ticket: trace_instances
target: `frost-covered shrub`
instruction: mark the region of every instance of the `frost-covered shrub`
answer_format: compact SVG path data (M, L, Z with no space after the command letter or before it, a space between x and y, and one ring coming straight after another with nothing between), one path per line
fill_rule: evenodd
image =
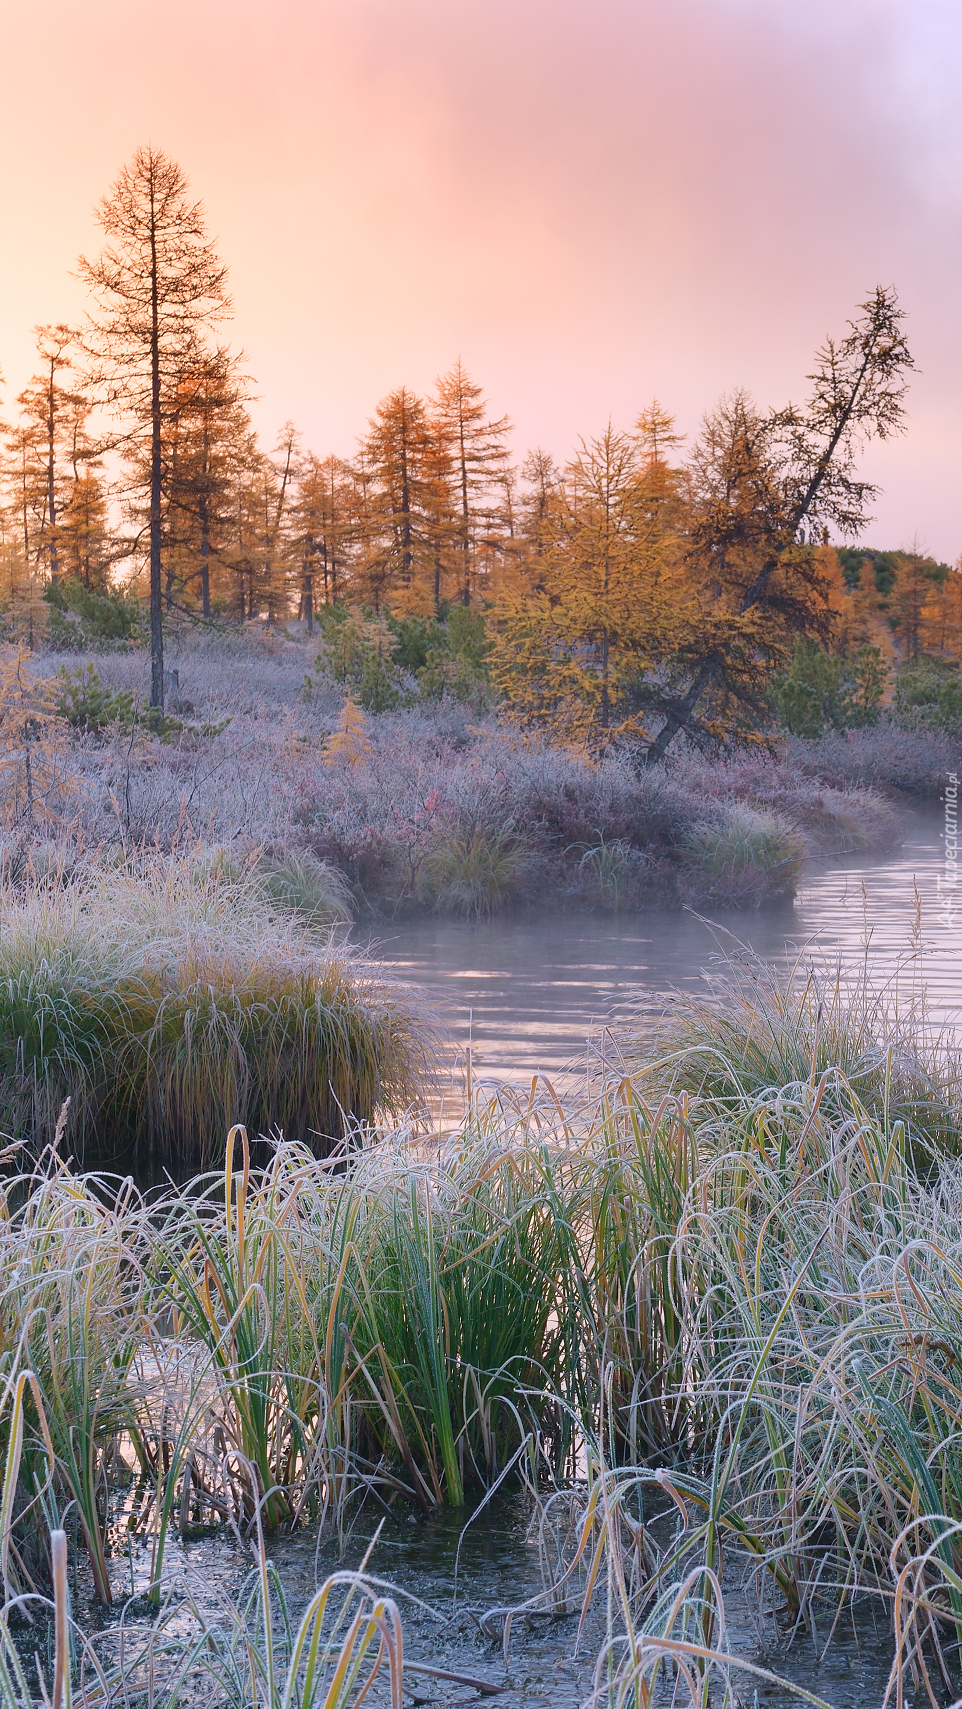
M878 792L860 785L836 786L806 774L793 755L779 758L761 752L709 765L699 757L681 763L675 773L678 782L687 792L720 802L737 800L778 814L802 837L808 853L874 852L893 847L899 840L898 813Z
M687 865L680 882L681 895L693 903L715 902L731 906L793 894L805 852L801 840L778 816L736 803L707 821L695 825L686 839Z
M485 909L552 896L620 910L661 904L763 901L791 889L795 865L788 853L725 859L717 851L747 841L733 830L732 809L744 808L777 826L777 839L801 838L807 853L891 848L898 839L898 818L883 792L935 793L948 770L959 770L961 745L938 733L898 730L886 716L878 727L809 741L790 739L776 755L754 751L713 761L672 750L667 765L645 770L631 752L609 751L601 760L521 733L450 698L367 714L337 688L319 686L303 697L309 644L280 636L244 632L190 639L170 636L169 664L179 672L178 694L192 705L191 724L160 739L149 727L96 718L64 734L69 803L63 819L71 845L128 848L145 842L167 850L212 843L245 859L253 853L301 872L289 882L305 899L312 886L305 863L319 862L358 909L392 917L407 910ZM142 702L148 689L148 662L142 653L100 653L95 660L104 701ZM58 665L48 652L36 664L42 676ZM76 653L66 662L75 676L85 663ZM462 875L467 850L474 877Z
M942 730L908 731L887 717L875 728L832 734L812 742L795 739L787 743L787 759L802 774L839 788L853 784L885 792L895 792L921 797L937 797L949 771L958 771L962 762L962 742Z

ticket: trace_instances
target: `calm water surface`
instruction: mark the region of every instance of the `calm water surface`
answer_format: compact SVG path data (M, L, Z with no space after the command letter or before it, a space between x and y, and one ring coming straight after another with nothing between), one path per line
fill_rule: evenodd
M903 842L886 857L858 855L820 859L806 871L795 903L755 912L719 912L711 922L684 913L608 916L553 908L474 923L453 919L426 919L383 928L369 943L378 958L424 992L453 1045L452 1056L461 1066L469 1043L474 1072L491 1081L528 1082L536 1072L565 1083L585 1058L586 1039L603 1044L605 1030L659 1011L668 990L702 987L706 968L741 942L771 962L787 967L796 957L858 969L866 953L873 978L905 998L924 985L932 1018L955 1029L962 1018L962 906L954 917L938 887L943 874L942 819L938 808L905 815ZM918 917L922 929L917 953L912 930ZM447 1099L456 1109L458 1073Z

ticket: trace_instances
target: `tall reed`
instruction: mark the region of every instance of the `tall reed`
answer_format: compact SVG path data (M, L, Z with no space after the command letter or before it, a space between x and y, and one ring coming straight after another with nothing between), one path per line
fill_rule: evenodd
M40 1501L50 1477L50 1453L54 1461L53 1493L57 1501L75 1506L90 1559L97 1599L107 1604L111 1599L105 1532L107 1523L104 1461L118 1433L134 1422L136 1397L129 1380L131 1364L143 1333L143 1205L129 1181L115 1194L92 1178L78 1182L54 1155L43 1170L4 1195L0 1295L0 1342L8 1374L22 1361L32 1373L37 1412L28 1407L28 1437L21 1474L34 1502Z
M4 1523L11 1572L34 1513L49 1530L75 1504L100 1594L110 1595L109 1501L116 1467L140 1477L124 1511L152 1541L154 1600L162 1601L172 1529L225 1518L249 1534L315 1517L346 1527L363 1500L456 1505L520 1467L560 1538L541 1606L558 1608L604 1584L612 1623L598 1684L617 1702L652 1705L671 1665L695 1703L737 1664L725 1653L723 1571L733 1557L752 1572L767 1619L778 1605L799 1622L868 1596L892 1608L894 1695L912 1675L954 1679L962 1613L962 1161L957 1154L956 1062L865 992L852 1004L808 975L787 990L741 977L722 1012L690 1005L653 1058L597 1084L580 1108L542 1096L485 1103L476 1090L459 1132L433 1146L407 1128L361 1135L347 1158L326 1160L287 1140L255 1168L244 1132L233 1130L223 1170L143 1204L130 1187L75 1175L58 1160L4 1192L0 1350L7 1387L28 1359L37 1389L23 1390L24 1450ZM296 1694L288 1664L325 1645L340 1587L328 1591L318 1623L275 1669L265 1611L275 1593L260 1550L260 1588L243 1620L212 1642L230 1697ZM392 1621L373 1596L350 1642L372 1658ZM498 1612L506 1643L513 1611Z
M12 1519L23 1444L25 1396L34 1393L39 1418L45 1417L34 1374L21 1369L0 1394L0 1411L9 1403L7 1455L0 1484L0 1541L6 1597L0 1612L0 1709L33 1709L35 1699L9 1621L10 1612L47 1606L53 1617L53 1670L49 1690L44 1681L39 1656L34 1656L46 1709L71 1709L73 1700L102 1709L136 1700L173 1709L182 1701L198 1702L198 1688L206 1688L207 1700L244 1708L261 1703L269 1709L337 1709L366 1695L386 1666L392 1709L401 1709L404 1665L403 1634L397 1606L357 1573L335 1572L316 1592L295 1629L281 1583L266 1554L263 1533L257 1525L257 1568L243 1600L223 1607L219 1621L197 1605L189 1590L181 1605L194 1617L188 1628L168 1629L169 1614L139 1630L129 1622L121 1628L119 1652L114 1660L101 1656L93 1639L78 1629L70 1615L67 1534L57 1525L50 1530L50 1575L52 1603L35 1591L9 1595L9 1562L12 1546ZM44 1430L52 1470L55 1449Z
M640 1086L677 1093L683 1090L713 1102L719 1119L738 1114L759 1092L812 1084L829 1071L825 1095L833 1102L835 1083L851 1087L872 1113L884 1121L899 1118L919 1137L922 1151L939 1155L958 1144L962 1068L954 1044L926 1020L918 939L908 950L888 989L873 984L867 953L854 972L813 964L807 952L799 955L787 976L744 950L710 977L705 993L683 993L673 1000L662 1026L627 1042L626 1064Z
M252 1173L246 1133L232 1133L223 1183L194 1181L167 1202L153 1234L153 1270L180 1328L206 1349L219 1396L226 1446L256 1470L250 1496L273 1525L303 1509L342 1514L367 1474L426 1505L463 1502L466 1484L493 1480L531 1426L537 1435L538 1393L551 1397L564 1376L560 1312L571 1233L545 1195L544 1160L520 1147L505 1147L484 1127L436 1165L401 1137L359 1152L347 1173L290 1144L279 1147L265 1172Z

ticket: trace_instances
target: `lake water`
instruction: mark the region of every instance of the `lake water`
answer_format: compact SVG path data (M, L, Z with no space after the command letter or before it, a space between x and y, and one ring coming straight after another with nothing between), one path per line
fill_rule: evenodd
M956 1029L962 1017L962 913L945 906L942 813L932 809L905 814L902 843L885 857L857 855L819 859L806 870L795 902L756 912L719 912L710 920L679 912L615 916L548 908L473 922L454 919L426 919L385 927L366 940L383 964L423 991L451 1046L452 1074L445 1102L456 1115L466 1049L470 1045L474 1074L492 1082L529 1083L535 1073L568 1085L586 1058L586 1040L603 1045L605 1031L661 1010L667 991L701 986L710 963L741 944L786 969L797 956L856 970L867 953L872 979L905 997L924 984L931 1018Z

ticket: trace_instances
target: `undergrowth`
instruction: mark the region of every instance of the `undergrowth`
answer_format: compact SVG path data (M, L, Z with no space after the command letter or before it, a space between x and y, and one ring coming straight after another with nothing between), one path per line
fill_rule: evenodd
M814 740L777 737L774 753L735 751L710 758L679 749L662 769L640 768L629 744L595 757L572 745L551 744L455 697L358 705L350 672L342 683L322 672L305 699L302 685L316 645L302 635L243 632L203 637L172 632L169 647L180 685L162 727L143 712L147 666L138 652L23 654L16 691L30 703L25 717L12 700L0 765L9 784L0 804L7 866L17 867L59 839L61 859L93 846L125 849L151 843L168 852L199 841L239 850L268 849L286 865L313 860L336 872L351 909L380 917L420 911L484 913L534 899L625 910L681 905L756 906L792 892L802 855L892 849L900 836L894 797L934 798L961 758L954 726L903 728L886 715L874 728L836 732Z
M231 1132L223 1170L142 1200L130 1184L77 1173L53 1151L29 1178L9 1180L0 1221L1 1444L9 1460L3 1523L8 1597L43 1576L45 1539L75 1509L99 1596L117 1597L125 1564L111 1553L112 1513L152 1541L151 1595L163 1611L169 1538L176 1527L227 1522L251 1536L312 1521L348 1533L366 1507L455 1507L512 1477L530 1490L546 1586L524 1609L489 1611L482 1629L508 1646L513 1618L584 1606L604 1586L610 1634L597 1671L599 1700L648 1707L663 1689L703 1706L715 1680L743 1691L769 1675L727 1649L724 1603L735 1571L754 1585L762 1620L831 1625L848 1605L873 1598L892 1616L891 1703L916 1680L955 1690L962 1607L962 1192L958 1060L911 1009L893 1017L870 989L801 969L786 987L734 967L711 1004L688 1000L668 1019L668 1034L598 1082L588 1103L569 1109L536 1083L526 1101L473 1099L458 1131L432 1139L403 1127L370 1134L348 1159L320 1159L295 1141L279 1141L266 1168L254 1168L244 1131ZM267 1629L276 1598L260 1542L261 1589L193 1653L232 1702L288 1701L290 1667L303 1685L307 1650ZM403 1646L387 1603L355 1584L361 1632L393 1670ZM169 1631L171 1678L186 1664Z

